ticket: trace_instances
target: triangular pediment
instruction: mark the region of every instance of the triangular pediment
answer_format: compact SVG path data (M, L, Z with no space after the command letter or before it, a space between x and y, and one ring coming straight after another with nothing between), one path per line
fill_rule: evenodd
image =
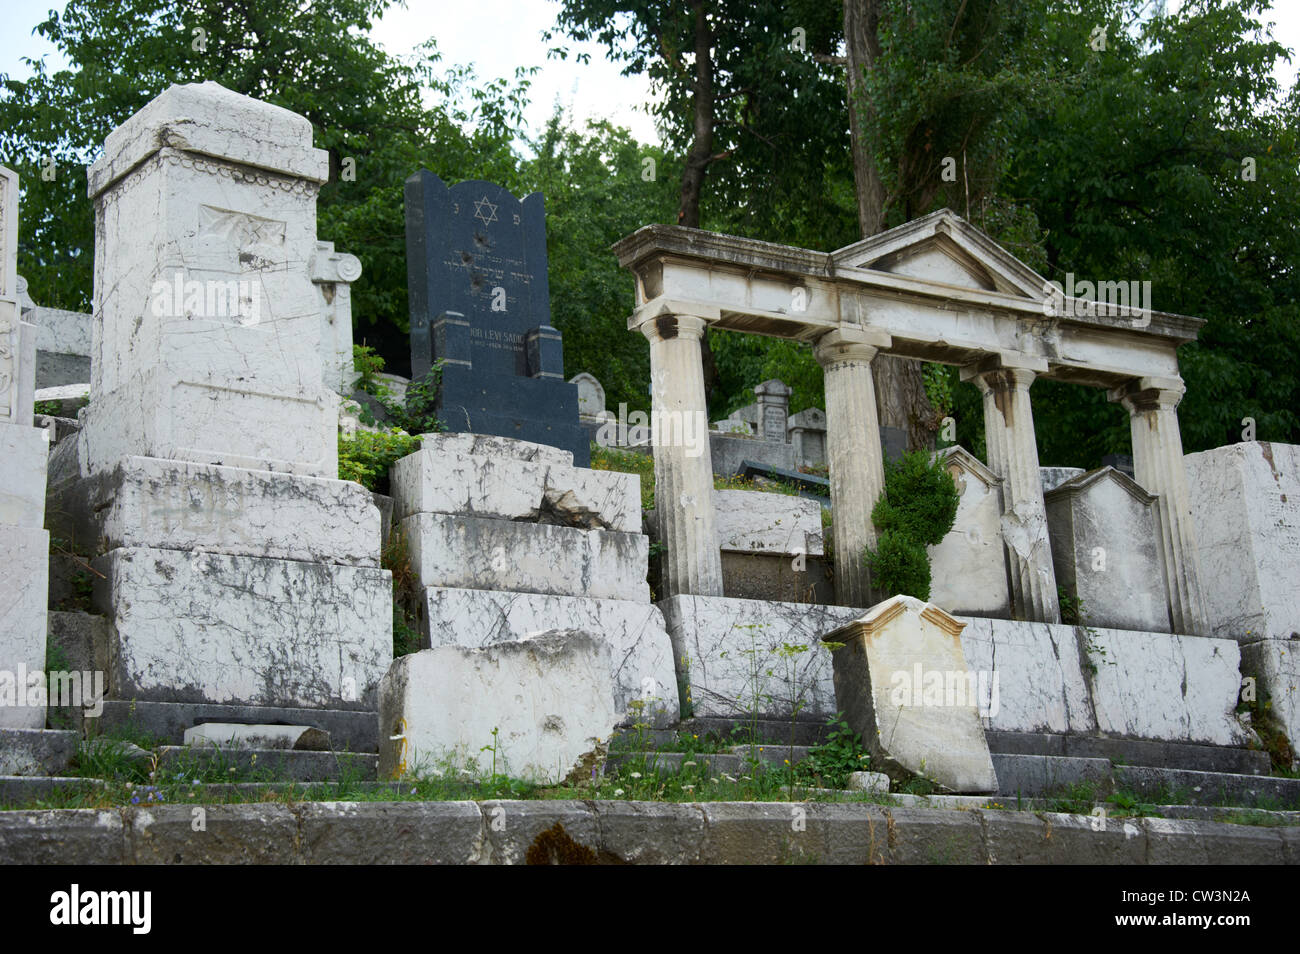
M1000 246L994 240L946 208L838 250L830 255L836 269L859 269L889 273L955 287L998 292L1038 300L1045 298L1047 285L1043 278Z

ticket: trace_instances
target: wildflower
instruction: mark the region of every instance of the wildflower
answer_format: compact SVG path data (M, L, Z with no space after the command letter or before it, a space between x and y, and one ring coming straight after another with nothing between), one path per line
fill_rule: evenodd
M698 764L694 761L689 761L681 763L683 768L690 767L694 767Z
M130 802L134 805L138 805L140 803L140 799L138 795L133 795Z
M632 779L638 779L642 777L642 773L637 772L633 772L629 774Z
M693 791L695 787L694 785L683 785L681 790L688 792Z
M614 796L617 797L624 795L624 790L620 788L614 790Z

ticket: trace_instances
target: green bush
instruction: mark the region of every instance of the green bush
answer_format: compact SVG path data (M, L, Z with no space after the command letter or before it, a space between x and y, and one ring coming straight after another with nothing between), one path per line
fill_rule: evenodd
M372 491L386 492L389 469L395 461L418 450L420 442L418 437L413 437L396 428L384 432L375 432L360 430L351 435L340 434L338 440L338 471L339 479L357 482Z
M925 600L929 600L931 584L931 570L925 546L896 531L883 531L879 536L876 550L867 552L867 564L871 572L873 586L885 594L892 595L902 594Z
M939 544L953 526L959 501L955 484L942 461L925 451L914 451L886 465L883 491L872 512L872 521L879 533L877 549L864 552L864 559L872 575L873 586L885 596L901 594L929 600L931 573L926 547Z

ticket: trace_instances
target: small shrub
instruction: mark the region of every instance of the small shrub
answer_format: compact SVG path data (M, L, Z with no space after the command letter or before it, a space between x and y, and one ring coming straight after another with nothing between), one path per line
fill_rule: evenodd
M371 491L386 492L389 469L397 460L418 450L420 443L419 438L409 435L396 427L386 432L375 432L360 430L351 435L340 434L338 440L338 479L357 482Z
M872 520L879 533L876 549L864 552L864 559L871 572L874 587L886 596L902 594L929 600L931 576L927 546L937 545L953 527L959 499L956 487L941 459L932 459L926 451L914 451L887 465L883 491L872 512Z

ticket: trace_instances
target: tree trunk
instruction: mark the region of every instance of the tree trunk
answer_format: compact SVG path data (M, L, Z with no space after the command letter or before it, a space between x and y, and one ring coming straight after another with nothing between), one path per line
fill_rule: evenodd
M861 91L863 75L874 67L880 55L878 32L879 0L844 0L844 30L846 39L847 85L852 154L860 231L863 239L878 233L884 229L887 198L866 133L867 125L875 115L863 101ZM939 422L925 390L920 361L879 354L872 363L875 395L880 426L905 431L908 451L932 447Z
M679 225L700 228L700 202L704 177L713 157L713 141L715 118L715 95L712 53L712 36L708 26L705 0L692 0L694 19L694 51L695 67L693 139L683 171L677 220ZM711 398L719 382L719 374L709 342L708 329L700 339L706 400Z

